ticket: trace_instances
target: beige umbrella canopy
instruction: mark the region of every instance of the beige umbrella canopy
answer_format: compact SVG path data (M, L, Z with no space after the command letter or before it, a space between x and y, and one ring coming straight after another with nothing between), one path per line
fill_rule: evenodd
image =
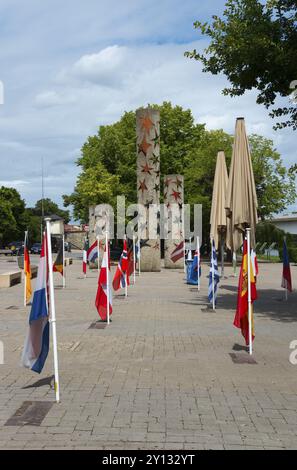
M225 233L227 228L227 219L225 205L226 196L228 181L228 176L225 157L225 153L223 151L219 151L217 155L217 159L215 173L213 190L212 199L212 203L210 219L210 235L214 240L216 248L218 250L219 236Z
M255 231L258 220L257 213L257 209L258 205L253 172L249 146L245 128L245 123L243 118L237 118L236 125L234 143L230 170L229 175L229 179L225 206L227 215L230 219L231 225L229 233L227 235L227 246L234 252L238 250L242 244L243 240L243 234L248 226L251 230L251 247L255 248Z

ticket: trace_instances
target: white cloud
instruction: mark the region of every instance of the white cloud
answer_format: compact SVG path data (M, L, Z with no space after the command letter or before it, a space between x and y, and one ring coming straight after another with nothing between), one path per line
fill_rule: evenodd
M7 23L13 33L3 38L0 59L5 87L5 104L0 107L1 150L0 161L0 178L6 182L29 181L30 185L23 185L22 194L31 204L40 198L41 156L45 159L46 195L60 202L62 193L71 193L79 170L74 163L79 155L79 150L89 135L96 133L99 125L113 122L119 119L123 112L151 103L161 103L165 100L192 110L196 122L205 122L208 128L222 128L228 132L233 132L236 116L245 115L248 133L258 132L274 140L287 165L295 161L295 134L290 130L283 130L276 133L272 130L273 123L265 109L255 103L255 93L251 92L239 98L233 99L223 96L220 91L226 84L224 77L203 74L200 63L184 58L184 51L204 47L205 41L193 41L198 35L193 32L192 23L196 18L204 19L221 10L225 2L217 0L197 6L197 1L181 2L177 0L151 1L149 5L141 0L122 2L115 0L90 0L88 10L79 2L51 0L43 2L38 7L35 0L29 0L11 14L12 2L20 3L15 0L2 0L0 8L0 14L10 13Z

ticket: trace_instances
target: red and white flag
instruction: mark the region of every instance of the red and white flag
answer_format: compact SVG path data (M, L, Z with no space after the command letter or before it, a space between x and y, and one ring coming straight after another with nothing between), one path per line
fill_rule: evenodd
M109 301L109 315L113 314L112 313L112 291L110 287L110 274L109 251L108 243L105 249L100 271L98 281L98 286L95 303L98 313L102 320L107 321L108 299Z
M171 255L171 261L175 263L178 260L183 257L184 257L184 241L182 241L174 250Z
M113 281L113 287L115 291L119 289L120 287L125 289L126 285L126 281L129 286L128 265L128 264L127 241L125 239L123 245L123 250L115 273Z

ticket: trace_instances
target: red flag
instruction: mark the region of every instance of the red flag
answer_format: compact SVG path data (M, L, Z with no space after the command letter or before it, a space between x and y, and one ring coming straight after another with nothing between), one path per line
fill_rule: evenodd
M248 263L247 244L247 240L244 240L243 249L243 253L241 269L239 278L238 295L237 304L237 308L234 320L234 326L241 329L242 334L245 339L247 345L249 345L249 328L248 305ZM256 300L257 296L256 286L252 263L250 263L251 294L252 305L254 300ZM252 339L254 339L254 333L253 310L252 313Z
M112 293L110 287L110 281L108 286L107 283L107 271L108 269L109 279L110 279L109 251L109 250L106 246L105 249L100 271L98 281L98 287L96 296L95 305L97 309L99 315L104 322L107 318L107 303L108 301L107 296L109 296L109 315L113 314L112 313Z
M123 289L126 285L126 281L127 281L127 285L129 285L129 278L127 274L128 266L127 242L126 240L125 240L124 239L123 249L114 277L113 282L113 286L114 290L118 290L121 286Z
M289 258L286 242L284 239L283 246L283 266L282 281L281 286L286 289L290 292L292 292L292 283L290 267Z

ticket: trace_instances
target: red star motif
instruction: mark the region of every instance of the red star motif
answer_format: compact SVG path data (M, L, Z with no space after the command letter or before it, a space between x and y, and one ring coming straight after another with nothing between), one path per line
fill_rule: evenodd
M145 182L145 178L143 181L140 181L140 185L138 189L139 190L143 191L142 192L142 193L146 190L148 189Z
M153 170L153 167L150 167L146 161L145 165L140 165L142 166L142 170L140 170L144 173L148 173L147 174L151 175L151 170Z
M140 153L142 152L146 157L149 148L151 147L151 144L146 141L146 138L145 135L141 143L142 144L138 144L138 152Z
M174 197L175 201L176 201L181 198L181 193L177 191L175 191L173 190L172 194L170 195Z
M154 124L150 118L148 114L147 114L142 118L141 119L141 128L144 129L145 129L146 133L149 133Z
M153 249L158 250L160 247L159 243L157 241L153 247Z

